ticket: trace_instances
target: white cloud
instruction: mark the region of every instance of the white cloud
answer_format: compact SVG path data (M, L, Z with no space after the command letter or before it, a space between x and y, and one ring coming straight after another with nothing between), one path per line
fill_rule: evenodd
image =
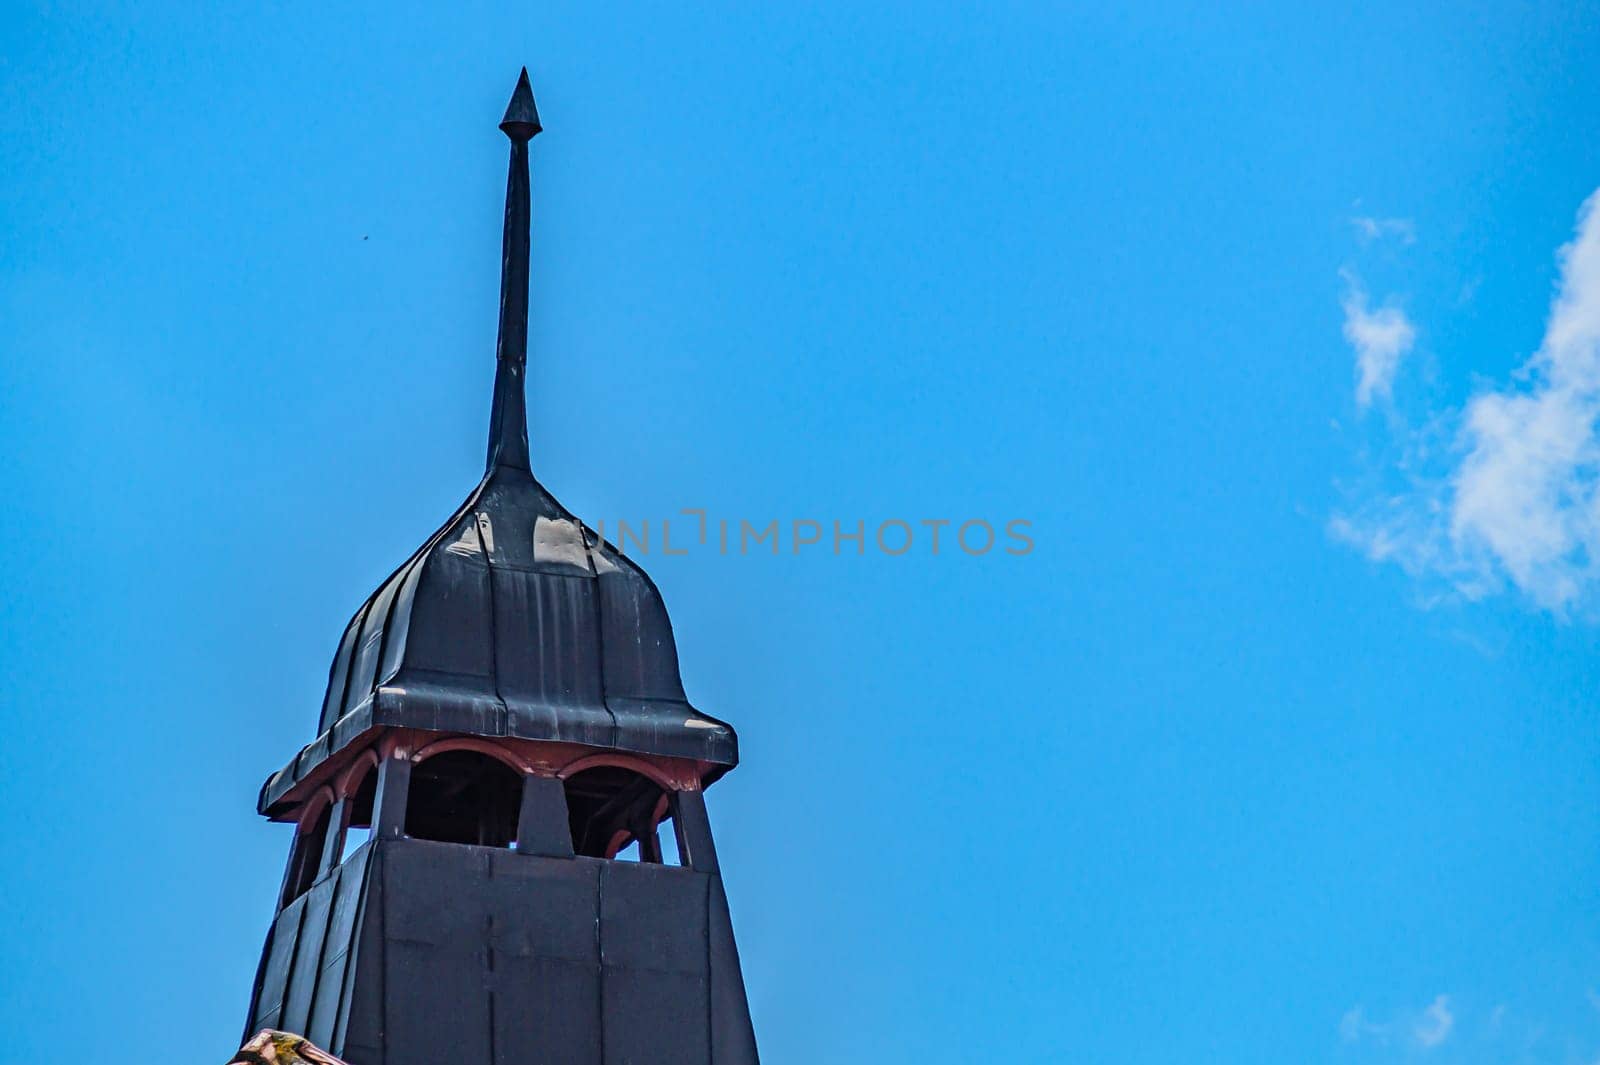
M1339 1037L1348 1043L1372 1043L1387 1047L1391 1043L1421 1047L1425 1052L1445 1042L1456 1028L1456 1015L1450 1008L1450 995L1435 995L1434 1000L1420 1011L1404 1011L1385 1023L1370 1018L1362 1006L1351 1007L1339 1021Z
M1473 599L1509 582L1536 604L1559 615L1594 612L1600 601L1600 406L1600 195L1598 191L1581 206L1575 238L1559 251L1560 279L1539 349L1508 381L1483 389L1460 410L1439 412L1423 428L1406 430L1394 444L1398 454L1387 473L1390 490L1363 492L1351 512L1337 515L1329 526L1334 537L1358 545L1376 560L1396 562L1415 576L1441 578L1458 593ZM1358 286L1348 281L1345 334L1358 353L1357 401L1363 405L1393 386L1393 369L1415 335L1403 317L1375 323Z
M1402 310L1391 305L1370 311L1367 295L1354 275L1346 273L1347 291L1343 302L1344 316L1343 334L1355 351L1357 374L1356 396L1359 407L1368 407L1375 397L1388 398L1392 393L1393 382L1402 358L1412 350L1415 340L1415 328Z
M1450 1009L1448 996L1440 994L1434 1000L1422 1013L1413 1026L1412 1033L1418 1045L1425 1049L1437 1047L1448 1039L1455 1026L1455 1017Z
M1440 994L1420 1012L1404 1011L1390 1021L1380 1022L1368 1017L1363 1007L1358 1005L1347 1011L1341 1019L1339 1028L1341 1040L1348 1043L1370 1043L1387 1047L1392 1041L1429 1050L1442 1044L1450 1037L1457 1022L1447 995Z
M1363 1007L1358 1005L1345 1013L1340 1021L1340 1035L1342 1040L1349 1043L1356 1043L1368 1038L1381 1043L1388 1043L1389 1025L1374 1023L1366 1017Z
M1407 246L1415 241L1415 226L1412 220L1403 218L1380 218L1368 216L1356 216L1350 220L1365 244L1391 236Z
M1454 476L1450 533L1464 551L1488 556L1541 606L1560 611L1577 604L1600 571L1600 439L1595 428L1600 417L1600 202L1599 193L1583 204L1576 238L1561 251L1561 282L1541 347L1522 372L1529 385L1486 392L1471 400L1464 413L1463 440L1467 452Z

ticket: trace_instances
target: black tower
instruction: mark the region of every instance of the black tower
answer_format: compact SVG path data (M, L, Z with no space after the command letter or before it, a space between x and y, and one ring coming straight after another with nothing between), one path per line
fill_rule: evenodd
M702 792L738 762L735 732L687 703L662 597L646 574L557 503L530 472L525 410L529 214L528 143L542 129L524 70L500 127L512 141L504 235L499 347L485 476L454 514L372 594L349 622L333 660L316 738L263 784L258 806L263 816L297 826L276 916L262 952L246 1032L270 1027L297 1033L355 1065L533 1065L537 1063L755 1065L758 1056Z

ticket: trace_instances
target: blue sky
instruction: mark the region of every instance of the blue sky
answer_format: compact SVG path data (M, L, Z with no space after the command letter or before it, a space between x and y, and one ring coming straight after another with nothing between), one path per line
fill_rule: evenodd
M1595 710L1600 223L1582 207L1600 184L1600 11L1592 5L973 7L896 5L589 12L575 7L219 7L17 3L0 13L0 611L5 743L0 1062L87 1061L119 1052L136 1024L175 1061L223 1061L235 1044L289 837L252 813L259 781L311 736L335 639L359 601L448 514L479 476L492 373L505 141L494 128L520 65L528 64L547 131L535 142L530 411L535 470L590 522L669 520L688 507L738 521L1028 520L1033 551L737 554L642 558L667 597L691 698L740 728L744 764L709 796L766 1062L1174 1061L1590 1065L1600 1057L1600 745Z

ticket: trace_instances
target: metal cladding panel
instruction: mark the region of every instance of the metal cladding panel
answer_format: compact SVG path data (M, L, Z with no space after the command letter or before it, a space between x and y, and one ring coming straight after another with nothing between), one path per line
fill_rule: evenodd
M306 897L302 896L292 902L277 915L269 936L259 989L251 1009L247 1036L264 1027L279 1027L282 1015L282 1009L298 939L300 923L306 906Z
M383 973L384 963L383 866L387 855L382 843L374 843L367 848L369 855L366 873L360 886L361 903L345 979L344 997L334 1039L328 1048L351 1065L383 1065L384 1001Z
M712 876L708 901L712 1062L716 1065L758 1065L759 1058L737 949L733 934L729 907L720 876Z
M494 471L479 499L478 524L484 551L493 566L535 570L556 575L592 577L587 554L587 540L581 524L556 501L527 471L503 467Z
M598 1065L601 1061L601 990L598 935L599 863L537 857L497 851L490 863L494 876L489 908L492 919L490 938L493 962L495 1048L502 1063L541 1062Z
M596 928L599 918L600 862L540 857L496 850L491 852L492 879L487 903L495 917L490 939L497 956L551 959L579 963L596 972L601 958Z
M295 760L268 776L259 790L257 802L258 812L264 813L293 785Z
M329 679L319 725L319 733L326 732L344 713L344 698L350 664L366 610L365 604L348 623L330 669Z
M401 939L455 949L471 944L473 950L481 949L486 929L482 905L488 893L490 848L407 839L377 844L388 852L383 868L386 938L390 943Z
M276 918L263 963L261 981L247 1021L251 1033L267 1026L294 1032L325 1046L333 1044L347 968L353 961L353 943L366 897L365 886L370 847L357 851L331 875L285 907Z
M540 855L559 858L572 858L574 851L563 784L559 779L530 775L524 778L518 821L518 834L515 846L518 855ZM517 863L512 869L527 868L526 863ZM501 866L495 866L496 876L501 875Z
M488 849L408 840L379 845L389 851L383 874L384 910L384 1065L493 1062L490 1036L492 1017L488 980L487 917L484 905L489 877Z
M707 962L707 906L709 877L689 869L632 862L609 862L602 864L601 896L601 947L605 967L649 969L669 973L704 976Z
M340 1004L342 998L347 954L340 953L323 966L315 985L310 1014L305 1026L304 1037L320 1047L333 1045Z
M534 567L544 572L565 573L589 576L593 575L588 553L591 537L580 522L561 511L561 516L553 517L540 516L535 520L533 545L534 551ZM559 504L554 504L556 510L560 511Z
M476 517L481 547L486 558L493 567L532 568L535 559L534 552L533 529L538 518L552 516L557 512L552 500L538 487L528 470L497 468L491 473L479 498Z
M408 670L402 672L377 693L374 723L402 727L461 732L484 736L501 736L506 734L506 707L493 691L481 686L490 682L486 678L442 677L436 674L414 673Z
M372 849L370 842L351 853L338 868L338 883L334 898L334 906L328 929L325 956L331 957L348 951L353 944L353 937L362 898L362 891Z
M405 668L487 677L494 674L492 613L490 609L490 570L479 553L448 537L425 561L411 609L404 653ZM462 524L471 531L470 516Z
M340 750L372 726L373 701L369 700L364 702L336 722L331 732L330 750Z
M720 875L720 866L716 851L703 792L697 791L676 792L672 797L671 813L676 824L681 861L699 871Z
M607 558L596 549L597 581L600 593L601 634L604 645L604 684L607 695L650 699L685 701L678 668L675 644L663 602L652 583L636 566L619 556Z
M622 749L711 761L731 765L737 761L736 735L730 727L697 711L686 702L608 697L606 704L617 722L616 746Z
M334 1046L346 989L348 972L355 956L355 935L364 898L371 845L366 845L351 854L338 869L332 909L321 951L322 960L305 1034L316 1046Z
M685 868L529 855L513 851L399 838L375 840L357 852L331 877L286 909L268 947L256 1027L273 1018L273 986L288 987L284 1028L319 1037L352 1065L520 1065L524 1063L756 1065L755 1050L722 888L716 876ZM310 1015L296 1020L303 997Z
M388 626L390 610L399 582L392 576L381 588L368 608L351 666L344 711L348 712L370 697L376 683L378 667Z
M265 813L320 763L375 723L490 736L511 735L683 758L729 767L737 763L737 740L730 726L695 712L684 697L670 622L660 595L646 574L567 513L526 471L496 466L451 519L383 584L347 627L332 666L317 738L299 754L292 770L264 788L260 808Z
M711 1060L705 980L641 969L614 969L606 968L603 993L604 1065L707 1065Z
M496 960L494 1030L496 1065L602 1065L601 987L598 971L593 965L543 958L510 957Z
M305 895L306 903L280 1021L280 1029L305 1036L322 963L322 949L337 878L329 877L312 887Z
M296 770L299 776L303 777L328 757L332 752L332 732L325 732L303 748L298 757Z
M427 552L423 550L406 563L395 580L395 596L390 610L382 657L377 670L377 683L380 684L397 673L402 666L409 633L411 615Z
M482 962L475 952L432 943L390 939L385 942L384 1065L439 1065L443 1063L493 1063L490 1043L491 1015Z
M602 866L600 935L603 964L603 1020L606 1064L703 1065L710 1060L709 984L706 911L708 877L682 868L613 862Z
M518 738L551 740L578 743L605 748L617 747L615 719L604 704L562 704L532 703L514 696L506 696L507 734Z
M507 704L512 734L609 746L612 738L612 722L601 693L592 580L587 577L564 576L495 567L493 576L496 677L498 691Z

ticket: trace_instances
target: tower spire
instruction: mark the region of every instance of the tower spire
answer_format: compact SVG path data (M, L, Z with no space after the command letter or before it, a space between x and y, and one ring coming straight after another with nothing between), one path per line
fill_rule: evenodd
M760 1065L703 790L738 764L737 732L687 701L671 623L658 589L637 563L597 537L535 480L529 466L524 390L528 308L530 200L527 145L541 125L524 71L500 127L510 139L497 371L485 476L456 510L355 611L333 656L315 738L265 781L256 807L263 816L296 825L276 911L256 971L245 1032L293 1032L341 1059L363 1065L668 1062ZM638 861L615 860L636 845Z
M527 435L525 385L528 305L530 205L528 141L542 130L527 73L523 67L500 127L512 142L504 216L501 294L496 372L486 468L489 473L497 466L530 469Z

